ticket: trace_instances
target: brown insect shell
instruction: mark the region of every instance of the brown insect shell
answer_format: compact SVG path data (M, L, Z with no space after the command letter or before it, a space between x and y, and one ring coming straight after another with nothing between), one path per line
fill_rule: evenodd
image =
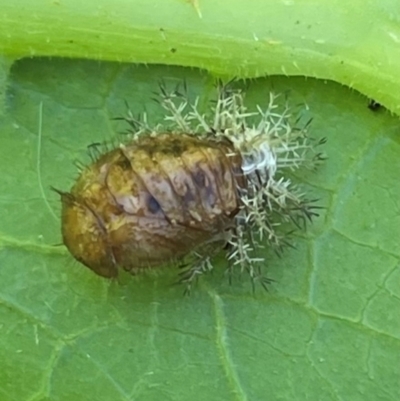
M233 147L228 140L202 139L193 135L173 133L165 133L155 136L143 136L133 142L104 154L94 163L84 170L69 193L62 193L62 233L64 243L74 257L99 275L106 277L117 277L119 265L128 271L152 267L180 258L233 225L233 218L239 211L238 180L242 180L240 155L231 156Z

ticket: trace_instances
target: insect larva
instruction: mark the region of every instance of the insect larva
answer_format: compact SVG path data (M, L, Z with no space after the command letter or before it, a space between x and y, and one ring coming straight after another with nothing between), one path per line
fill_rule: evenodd
M106 277L117 277L119 267L135 273L140 270L168 264L173 260L187 265L180 278L190 286L194 278L212 268L211 257L221 248L226 249L229 273L235 269L248 272L253 282L257 279L264 285L269 282L259 270L264 261L253 256L254 247L265 241L279 250L287 241L285 233L281 231L281 225L287 223L299 225L303 220L310 220L316 213L314 204L306 200L283 174L287 170L298 169L302 164L312 168L322 160L322 154L314 152L314 146L325 141L314 142L307 137L307 126L298 128L290 124L289 109L277 112L276 97L271 93L267 109L248 112L243 103L243 92L220 86L218 99L209 118L200 114L197 107L176 91L169 93L162 87L160 104L169 112L165 119L173 123L172 128L158 126L154 128L133 118L132 113L125 118L131 127L132 139L101 155L91 164L84 169L69 192L60 192L62 203L62 233L64 243L74 257L99 275ZM259 119L254 126L254 118Z
M225 155L233 150L221 141L208 141L188 135L165 133L156 137L144 136L131 143L119 147L103 155L94 163L84 170L69 193L61 193L63 208L62 217L63 223L62 232L65 245L76 258L98 274L107 277L115 277L118 273L117 266L122 266L127 270L157 266L166 261L182 257L195 248L197 244L203 243L227 228L239 209L239 201L236 195L236 181L233 169L235 164L240 170L240 158L234 162Z

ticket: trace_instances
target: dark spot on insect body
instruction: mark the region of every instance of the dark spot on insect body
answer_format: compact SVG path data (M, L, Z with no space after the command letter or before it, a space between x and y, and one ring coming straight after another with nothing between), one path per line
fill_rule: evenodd
M192 174L195 184L201 188L204 188L206 181L205 173L201 169L197 167L197 168L193 174Z
M172 155L177 156L181 155L187 148L187 145L177 138L174 138L171 142L169 147L169 151Z
M155 214L161 209L160 205L156 199L152 196L150 195L148 199L148 208L150 212L151 213Z
M188 147L194 143L191 141L189 136L185 136L187 139L187 141L183 141L173 135L168 134L161 134L155 141L153 137L143 138L139 146L149 157L153 157L157 153L161 153L167 155L178 156L184 152Z
M185 183L185 188L186 188L185 192L183 196L183 201L187 208L190 204L191 203L194 201L195 201L195 194L192 190L188 183Z
M125 171L130 169L131 165L131 163L122 150L119 150L121 157L115 162L115 166L118 167L120 167L122 171Z

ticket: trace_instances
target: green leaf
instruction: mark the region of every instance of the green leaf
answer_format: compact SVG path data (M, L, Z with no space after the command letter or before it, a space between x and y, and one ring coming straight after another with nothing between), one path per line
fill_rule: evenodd
M309 76L324 79L330 79L357 90L381 103L391 111L400 114L400 10L398 0L352 0L351 4L340 0L217 0L164 0L160 1L138 0L57 0L42 2L27 0L2 0L0 16L0 54L13 58L36 56L67 57L154 64L166 64L201 68L218 75L249 78L280 74L292 76Z
M88 144L115 138L115 133L124 129L124 124L110 120L125 113L125 100L136 113L146 111L151 122L162 120L162 111L151 99L161 77L171 85L186 78L192 95L201 94L203 104L214 95L213 78L199 71L165 66L142 67L113 63L36 59L22 61L13 65L6 99L7 115L0 120L0 202L0 399L4 401L200 400L313 400L392 401L400 399L398 355L400 351L400 252L399 173L400 122L383 109L374 112L368 109L366 98L337 84L302 78L275 77L249 81L247 101L249 106L266 104L270 90L287 93L290 105L308 104L313 136L329 138L325 150L330 159L316 172L299 172L295 178L326 208L305 234L299 233L295 240L296 248L286 251L280 259L266 249L259 251L265 256L269 276L275 280L269 293L259 290L253 295L247 278L230 286L223 274L224 262L221 257L215 272L203 278L189 298L182 297L182 288L171 285L177 273L175 269L150 276L124 277L118 282L104 280L75 262L60 243L59 199L49 186L67 190L76 175L74 160L88 160L85 155Z

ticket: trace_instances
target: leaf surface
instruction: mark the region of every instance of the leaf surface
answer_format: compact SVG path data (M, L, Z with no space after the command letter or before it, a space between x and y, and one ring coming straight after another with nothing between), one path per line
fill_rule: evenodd
M5 401L168 400L311 400L394 401L400 399L398 355L400 351L400 268L400 225L398 172L400 168L400 122L384 110L370 111L366 98L337 84L302 78L275 77L249 81L247 102L250 107L267 104L269 91L286 93L291 105L307 104L314 136L329 138L325 150L330 159L316 172L298 172L295 177L326 208L306 233L299 233L295 240L296 248L286 251L280 259L265 248L259 252L265 256L268 275L275 280L268 294L259 288L253 296L246 277L230 286L223 274L224 262L221 255L214 273L202 278L191 297L182 297L182 288L171 285L177 273L175 269L146 277L124 277L118 282L105 281L74 261L60 243L59 199L49 186L67 190L76 176L75 160L87 161L86 146L114 138L126 126L110 119L125 114L125 100L135 112L146 112L153 123L162 121L163 111L151 100L161 78L171 85L185 78L193 96L200 95L203 106L215 94L211 77L196 70L162 66L142 67L114 63L37 59L20 61L13 66L6 99L7 113L0 126L1 208L0 245L0 398ZM39 122L41 103L43 108L41 128Z

